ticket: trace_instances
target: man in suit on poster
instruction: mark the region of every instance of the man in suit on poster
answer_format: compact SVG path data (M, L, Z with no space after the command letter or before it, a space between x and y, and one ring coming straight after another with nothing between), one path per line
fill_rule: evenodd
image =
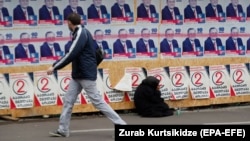
M59 56L55 53L60 52L61 52L61 49L59 44L55 42L55 34L51 31L47 31L49 32L46 32L45 36L46 40L40 48L40 55L41 53L40 57L48 57Z
M103 18L102 15L104 14L108 14L107 10L105 5L102 4L102 0L93 0L93 4L90 5L87 10L88 11L87 15L88 13L88 19L98 19Z
M222 42L220 38L218 38L217 33L218 35L217 30L215 27L211 27L209 30L209 36L205 41L204 43L205 51L214 51L218 50L218 46L222 46Z
M198 15L203 13L201 8L198 4L197 6L197 0L188 0L189 4L185 7L184 12L184 18L187 19L195 19L199 16Z
M162 20L175 20L175 16L180 15L179 8L175 6L175 0L166 0L167 5L162 9Z
M199 39L196 38L196 30L193 28L189 28L187 32L188 36L183 42L183 47L182 45L183 49L183 52L192 52L197 51L196 48L197 47L201 47L201 45Z
M5 7L4 6L4 0L0 0L0 22L4 21L4 17L6 17L10 16L7 8Z
M35 15L32 7L30 6L29 5L29 0L19 0L19 5L16 6L13 11L13 19L16 20L29 20L29 16L33 16Z
M30 54L36 53L36 52L35 48L33 44L30 44L30 35L28 33L24 32L20 34L20 42L15 48L15 58L18 59L23 58L21 59L30 58L33 56Z
M250 3L247 7L247 17L250 17Z
M173 53L175 48L179 48L179 47L178 43L176 39L174 39L174 31L170 28L169 28L165 30L165 38L161 41L160 46L160 51L161 53L166 52L171 53L172 51Z
M115 2L114 4L111 8L111 14L112 18L115 18L126 17L126 13L131 13L131 10L129 5L125 3L125 0L117 0L116 4Z
M150 52L151 47L152 48L156 48L153 40L151 39L150 38L150 30L147 28L143 28L141 31L141 38L137 41L136 46L136 52L139 53L145 53Z
M116 40L113 44L113 52L114 54L119 53L126 53L130 52L128 50L131 48L133 48L132 42L131 41L127 39L127 30L125 29L121 29L118 31L118 35L119 39Z
M151 18L153 13L157 13L155 6L151 4L151 0L142 0L142 2L137 8L137 17L140 18Z
M223 10L221 5L219 3L218 5L218 0L210 0L210 2L205 8L206 13L206 17L219 17L219 13L223 13Z
M63 12L64 16L64 20L66 20L69 14L73 12L78 13L80 15L84 15L84 13L82 7L78 6L78 0L69 0L69 5L66 6Z
M46 4L42 6L39 10L39 19L42 20L53 20L55 19L55 15L60 15L60 14L59 10L57 6L54 6L54 0L44 0L45 3Z
M232 27L231 30L231 35L226 41L226 50L239 50L239 47L242 46L243 46L243 42L241 38L240 38L238 34L239 34L238 32L238 28L236 27Z
M239 17L239 14L244 12L241 4L239 4L239 0L231 0L231 4L230 2L229 4L226 8L226 16L229 17Z
M109 47L108 42L103 39L103 35L104 37L103 32L103 31L99 29L97 29L96 31L95 29L94 36L94 48L96 49L101 48L102 50L109 49Z
M11 54L8 46L4 44L4 35L0 34L0 60L6 59L5 58L5 56L9 54Z

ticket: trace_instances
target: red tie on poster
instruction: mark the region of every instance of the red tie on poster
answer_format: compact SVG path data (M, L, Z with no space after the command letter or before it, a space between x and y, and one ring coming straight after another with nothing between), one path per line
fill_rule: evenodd
M238 50L236 40L234 43L235 50Z
M194 11L194 17L197 18L196 10L194 8L193 13Z
M173 52L173 48L171 43L169 43L170 52Z
M49 14L50 14L50 18L52 21L52 11L50 9Z
M125 12L123 7L121 8L122 14L122 16L125 17Z
M149 52L148 42L147 44L146 42L146 52Z
M235 10L235 14L237 18L238 16L237 12L238 14L237 9L237 8L233 9Z
M216 42L214 40L213 45L215 51L216 49Z
M214 9L215 17L219 17L217 16L218 14L217 13L217 9L215 7Z
M195 51L195 47L194 43L192 43L192 47L193 51Z
M56 56L54 54L54 50L52 46L50 49L51 49L52 56Z
M124 53L127 53L126 46L125 42L123 45Z
M102 18L101 14L101 10L99 8L98 10L98 14L99 18Z
M174 15L174 11L172 9L171 14L173 21L175 19Z
M27 20L26 11L25 9L23 12L25 19L26 20Z
M2 54L2 50L0 50L0 60L2 60L3 59Z
M28 58L28 49L27 48L25 49L26 55Z
M150 15L150 11L148 7L147 10L148 18L152 17Z

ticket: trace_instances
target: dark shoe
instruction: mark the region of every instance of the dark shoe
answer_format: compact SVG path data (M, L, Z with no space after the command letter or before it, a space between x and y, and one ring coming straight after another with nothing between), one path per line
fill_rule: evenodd
M53 137L69 137L69 134L65 134L61 133L57 130L55 131L49 132L49 134Z

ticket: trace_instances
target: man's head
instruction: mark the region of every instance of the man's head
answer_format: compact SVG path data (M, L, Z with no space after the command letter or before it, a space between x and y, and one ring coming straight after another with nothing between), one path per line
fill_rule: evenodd
M20 6L25 9L26 8L29 6L29 0L19 0Z
M48 33L47 31L45 35L46 39L46 42L49 44L53 44L55 41L55 35L52 31L48 31Z
M217 29L214 27L213 27L209 29L209 34L210 38L214 40L215 39L217 38Z
M143 28L141 31L141 37L145 40L149 40L150 36L150 32L148 28Z
M233 39L237 39L238 37L238 28L236 27L232 27L231 30L231 36Z
M103 40L103 31L99 29L97 29L96 31L95 29L94 36L95 40L98 42L102 42Z
M166 39L171 41L172 39L173 41L174 35L174 31L170 28L169 28L165 30L165 37Z
M166 0L167 6L171 9L173 9L175 6L175 0Z
M76 27L76 26L81 24L81 16L79 14L75 13L73 13L69 14L69 16L67 18L68 26L69 30L73 32Z
M4 35L0 34L0 45L3 45L4 43Z
M218 0L210 0L210 3L213 5L211 6L216 6L218 4Z
M119 39L122 41L126 41L127 39L127 30L125 29L120 29L118 32Z
M100 7L102 4L102 0L93 0L93 4L97 7Z
M232 5L236 7L238 5L239 1L240 0L231 0L231 3L234 4Z
M195 8L197 4L197 0L189 0L189 5L194 8Z
M196 37L196 30L193 28L189 28L187 32L188 32L187 35L188 33L188 37L190 40L194 40Z
M77 8L78 4L78 0L69 0L69 5L73 8Z
M29 34L25 32L24 32L20 34L20 40L21 44L25 46L26 45L27 46L29 44L30 40Z
M151 0L142 0L142 1L145 7L146 6L150 6L151 4Z
M52 8L54 5L54 0L45 0L45 4L48 8Z
M118 5L123 6L125 4L125 0L117 0Z

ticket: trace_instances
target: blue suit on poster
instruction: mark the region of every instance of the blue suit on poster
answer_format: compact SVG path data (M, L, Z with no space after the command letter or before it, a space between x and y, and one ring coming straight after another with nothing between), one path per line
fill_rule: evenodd
M64 20L66 20L69 14L72 13L73 13L73 11L70 5L68 5L64 10L63 12L64 16ZM80 15L84 15L84 13L82 7L78 6L76 8L76 12Z
M206 17L216 17L216 14L214 8L210 2L205 8L206 13ZM223 13L223 10L221 5L219 4L217 4L216 7L216 12L219 13Z
M196 16L193 14L195 14L193 10L190 5L187 5L187 7L185 7L184 12L184 18L187 19L195 19ZM197 15L202 14L202 10L200 6L196 6L195 9Z
M247 41L247 50L250 50L250 37Z
M174 20L175 18L176 17L172 17L172 15L168 7L169 6L165 6L163 10L162 8L162 20ZM173 10L174 14L175 15L180 15L179 9L176 7L175 6Z
M15 9L14 7L13 15L13 19L16 20L26 20L24 12L20 5L18 5ZM27 15L30 16L32 15L33 17L35 15L32 7L30 6L29 5L26 9ZM27 19L29 19L28 16Z
M101 16L100 18L97 10L94 4L91 4L89 8L88 6L87 12L88 11L87 15L88 13L88 19L94 19L101 18ZM101 5L100 8L102 14L108 14L107 11L106 7L103 5Z
M39 19L42 20L52 20L52 17L50 15L48 8L47 9L46 5L43 5L39 10ZM53 15L60 15L59 9L55 6L52 7Z
M114 54L119 53L125 53L124 47L121 40L119 39L117 39L113 44L113 52ZM127 49L132 48L133 48L132 42L130 40L126 40L125 44L126 44Z
M247 17L250 17L250 4L247 8Z
M69 41L65 44L64 51L65 49L65 54L69 52L72 42L73 41Z
M15 57L16 59L23 58L28 58L28 57L24 48L22 44L20 42L15 48ZM30 54L35 53L36 53L36 51L34 45L30 44L29 43L28 48Z
M50 47L46 41L40 48L40 52L41 56L39 57L52 57L53 55L51 50ZM54 43L53 46L54 51L55 53L59 51L61 51L60 45L58 43Z
M8 46L4 45L2 46L0 46L0 50L2 47L3 54L1 55L4 55L11 54ZM2 58L0 58L0 59L4 59Z
M229 37L226 41L226 50L237 50L234 43L234 39L231 37ZM238 38L236 39L238 46L243 46L243 43L241 38Z
M226 8L226 16L229 17L237 17L234 7L232 3L230 3ZM243 13L243 9L241 5L239 3L237 6L238 13Z
M138 53L143 52L147 52L147 48L145 43L143 39L141 38L137 41L136 46L136 52ZM151 39L149 39L148 42L149 48L155 48L155 45L153 40Z
M148 18L149 16L145 7L143 3L141 4L137 7L137 17L140 18ZM157 13L154 5L150 5L149 7L150 11L150 14L155 13Z
M160 52L174 52L174 50L171 50L169 43L167 39L163 39L160 44ZM179 46L177 40L173 39L171 42L173 49L175 48L179 48Z
M103 50L108 49L109 49L109 46L106 40L105 42L104 39L101 43L101 45ZM97 49L99 48L99 46L96 40L94 40L94 48Z
M115 3L111 8L111 16L114 17L123 17L123 14L121 9L119 5L117 4L119 3ZM123 7L126 15L126 13L131 13L131 12L130 8L128 4L124 4Z
M193 52L194 50L192 46L192 44L189 38L186 38L183 42L183 52ZM200 41L198 39L194 39L194 43L195 47L201 47Z
M7 8L3 7L2 9L1 7L1 12L4 18L5 17L9 17L10 16Z
M211 38L212 37L208 37L205 41L204 45L205 49L205 51L214 51L215 50L213 42ZM222 46L222 42L221 39L217 38L215 40L217 48L218 46Z

